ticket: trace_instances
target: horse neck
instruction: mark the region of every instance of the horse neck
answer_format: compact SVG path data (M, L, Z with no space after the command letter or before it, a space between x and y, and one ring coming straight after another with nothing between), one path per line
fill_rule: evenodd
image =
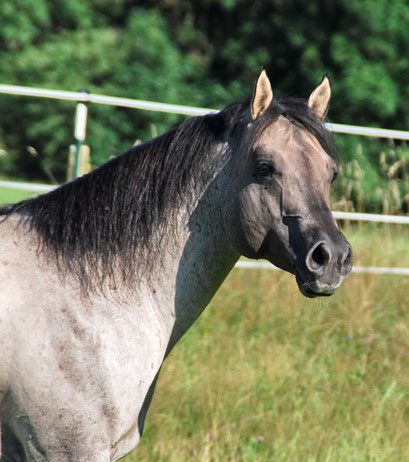
M240 256L232 248L225 233L222 212L222 207L228 175L229 166L227 165L215 175L213 181L209 183L199 199L194 200L194 205L189 207L190 213L186 210L181 211L176 234L177 238L156 272L156 277L150 282L151 290L157 292L160 286L162 293L157 296L168 300L161 309L170 310L174 321L168 352L199 316L207 305Z

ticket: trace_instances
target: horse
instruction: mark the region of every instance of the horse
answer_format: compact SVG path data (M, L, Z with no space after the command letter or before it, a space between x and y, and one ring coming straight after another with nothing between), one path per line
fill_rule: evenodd
M137 447L163 360L204 309L241 255L267 261L294 275L301 293L307 297L330 296L352 269L352 249L335 222L329 206L330 185L337 175L335 144L323 121L329 106L332 86L326 74L307 100L294 98L275 99L266 70L259 72L250 100L232 104L218 112L188 119L170 131L114 158L90 173L45 194L0 208L0 409L3 461L116 461Z

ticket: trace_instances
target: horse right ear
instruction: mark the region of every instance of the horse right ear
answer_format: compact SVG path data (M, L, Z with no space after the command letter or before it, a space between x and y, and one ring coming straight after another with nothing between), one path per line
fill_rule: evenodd
M314 111L318 118L322 119L327 114L331 97L331 84L328 75L324 74L323 78L320 84L311 94L308 101L308 106Z
M270 104L273 99L273 94L270 82L264 69L262 69L256 81L252 98L251 105L251 109L252 119L255 120L265 111Z

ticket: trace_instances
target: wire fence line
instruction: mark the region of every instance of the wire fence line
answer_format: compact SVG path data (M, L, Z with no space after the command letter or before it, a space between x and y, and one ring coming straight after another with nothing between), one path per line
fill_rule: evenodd
M0 85L0 94L4 94L66 100L77 102L111 105L146 110L180 114L187 115L203 115L218 111L212 109L170 104L109 96L89 93L85 91L65 91L10 85ZM388 138L392 139L409 140L409 131L392 130L386 129L355 126L340 124L327 124L328 129L334 132L347 134ZM409 224L409 217L345 212L333 212L335 218L346 220L376 222L402 224ZM36 192L42 192L50 190L53 186L0 181L0 186Z
M0 93L4 94L68 100L76 102L102 104L146 110L179 114L186 115L203 115L219 111L215 109L202 108L140 100L108 96L90 93L83 91L63 91L11 85L0 85ZM342 124L328 123L327 128L331 131L346 134L387 138L392 139L409 140L409 132L405 131L378 128L355 126Z
M354 212L349 212L333 211L333 217L339 220L353 221L376 222L380 223L401 224L409 224L409 216L392 215L374 214Z
M67 100L79 103L90 103L110 105L145 110L195 116L218 112L218 110L187 106L115 97L90 93L85 91L64 91L0 84L0 94L14 95ZM353 135L377 137L392 139L409 140L409 131L395 130L328 123L327 128L333 132ZM336 211L332 213L336 219L399 224L409 224L409 216L399 216L343 212ZM51 190L57 186L4 181L0 181L0 187L4 187L41 193ZM409 275L409 268L354 267L353 271L358 273ZM278 269L269 263L251 262L239 262L235 267L242 268L261 268Z
M394 275L409 276L409 268L389 267L371 267L353 266L352 271L354 273L368 274L389 275ZM269 263L265 262L259 262L239 261L235 266L235 268L242 269L260 269L279 270L281 269Z
M46 98L86 103L91 103L108 105L160 112L164 112L185 115L204 115L213 112L217 112L216 110L210 109L163 103L116 97L89 93L84 91L62 91L10 85L0 85L0 93L5 94Z
M345 220L355 220L373 222L379 222L397 224L409 224L409 217L401 216L394 216L371 214L339 212L332 212L335 218ZM383 275L388 275L409 276L409 268L387 267L370 267L354 266L352 272L357 273L361 273ZM42 193L49 191L57 187L57 186L52 185L12 182L10 181L0 181L0 188L3 187ZM271 264L266 262L259 262L239 261L235 266L235 268L242 269L263 269L278 270L280 269Z
M339 220L374 222L396 224L409 224L409 216L387 215L350 212L333 211L333 217ZM58 186L53 185L26 183L7 181L0 181L0 187L29 191L38 192L40 193L50 191Z
M57 187L58 186L42 184L28 183L19 182L5 181L0 181L0 187L1 187L20 190L25 191L40 192L47 192Z

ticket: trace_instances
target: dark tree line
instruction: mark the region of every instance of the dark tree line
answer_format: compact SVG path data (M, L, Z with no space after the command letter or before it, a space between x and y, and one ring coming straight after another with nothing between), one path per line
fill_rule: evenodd
M307 96L320 80L324 72L328 72L333 82L333 99L329 117L334 122L409 130L409 5L406 0L330 0L326 1L244 0L143 0L15 0L0 2L0 83L33 86L67 90L86 88L93 92L149 100L217 108L248 96L260 66L266 67L277 96L288 95ZM68 146L71 142L75 104L0 95L0 153L0 174L45 180L37 159L28 156L27 146L35 146L44 162L60 180L64 179ZM87 138L95 165L124 150L137 139L145 141L157 132L161 132L182 120L178 116L100 106L90 106ZM352 143L342 141L341 147L348 150ZM346 158L354 156L353 145Z

